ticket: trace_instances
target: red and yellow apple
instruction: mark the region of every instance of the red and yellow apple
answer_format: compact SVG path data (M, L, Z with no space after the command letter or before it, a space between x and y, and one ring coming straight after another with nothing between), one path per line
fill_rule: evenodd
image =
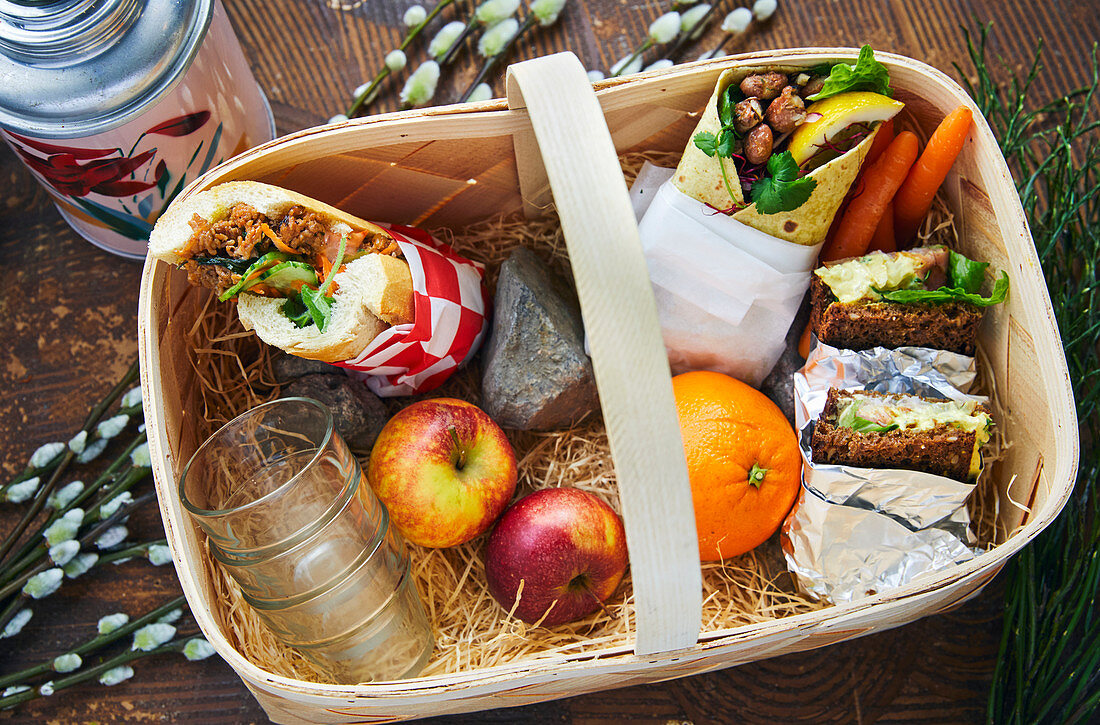
M515 454L503 431L478 407L457 399L439 398L416 402L399 412L387 422L374 444L367 468L367 479L375 493L388 509L392 522L409 541L422 546L440 548L461 544L487 531L513 497L517 478Z
M628 557L622 521L611 507L594 495L574 488L551 488L537 491L519 500L505 512L490 536L486 551L485 566L489 591L501 606L523 621L551 626L584 617L599 608L614 593L626 570Z

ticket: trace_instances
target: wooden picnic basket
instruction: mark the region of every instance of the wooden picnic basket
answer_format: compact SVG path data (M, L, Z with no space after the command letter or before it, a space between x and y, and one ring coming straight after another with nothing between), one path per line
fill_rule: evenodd
M161 510L179 577L195 617L206 636L277 722L374 722L511 706L700 673L786 653L807 650L911 622L963 602L991 580L1008 559L1053 520L1072 491L1078 462L1078 429L1068 373L1045 283L1014 185L995 139L966 92L941 72L910 58L880 53L911 121L927 133L949 110L963 103L975 109L976 125L944 188L964 253L1010 273L1010 299L986 312L981 344L1001 401L1000 424L1010 444L985 484L997 487L999 540L990 550L965 563L901 588L849 603L753 624L716 629L701 625L700 571L691 502L666 361L652 295L617 155L632 151L682 151L721 71L733 65L811 67L826 61L855 59L854 49L815 48L746 54L590 85L576 56L566 53L521 63L508 70L508 100L389 114L301 131L255 148L214 169L186 188L184 197L226 180L268 180L330 202L364 218L456 229L503 213L543 213L552 196L564 232L590 344L629 545L635 614L632 644L578 648L569 653L449 674L351 686L314 683L269 673L232 645L201 535L181 507L175 482L199 441L192 351L184 339L208 295L181 282L183 273L151 258L144 267L139 314L141 374L152 462Z

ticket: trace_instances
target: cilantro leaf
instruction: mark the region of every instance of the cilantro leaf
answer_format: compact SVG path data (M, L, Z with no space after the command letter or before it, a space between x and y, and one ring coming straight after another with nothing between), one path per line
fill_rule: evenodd
M834 65L820 92L808 98L812 101L818 101L848 91L870 91L892 97L889 73L885 66L875 60L871 45L864 45L861 49L855 66L842 63Z
M719 156L728 158L733 155L737 138L735 134L731 128L723 128L719 133L717 138L716 151Z
M734 109L737 103L741 101L744 97L737 85L732 83L718 96L717 107L719 121L723 127L732 127L735 121L734 114Z
M700 132L694 135L693 140L694 144L709 157L713 157L717 151L717 140L714 134L707 132Z
M984 272L990 263L976 262L950 249L948 266L949 278L953 287L961 289L968 293L976 294L980 292L981 286L984 279Z
M302 300L301 293L289 296L283 304L280 310L296 327L301 328L313 324L313 320L308 310Z
M844 410L838 418L836 426L848 428L861 433L882 433L897 429L899 426L894 423L887 425L883 425L875 423L867 419L858 416L858 411L861 405L859 402L851 402Z
M808 177L799 177L799 168L789 150L779 154L774 154L768 159L767 170L769 175L753 183L751 194L752 201L756 204L757 211L762 214L772 214L791 211L800 207L808 200L817 184L816 180Z
M731 83L718 97L717 106L720 127L717 133L705 132L699 132L693 136L693 143L708 156L712 157L717 156L727 158L733 157L736 147L736 142L742 135L735 129L734 107L743 97L738 87Z
M882 300L900 303L943 303L956 301L968 303L978 307L987 307L1004 302L1009 286L1009 280L1007 274L1002 271L1001 276L995 283L990 297L986 298L975 292L970 292L960 287L942 287L936 290L906 289L887 292L882 292Z

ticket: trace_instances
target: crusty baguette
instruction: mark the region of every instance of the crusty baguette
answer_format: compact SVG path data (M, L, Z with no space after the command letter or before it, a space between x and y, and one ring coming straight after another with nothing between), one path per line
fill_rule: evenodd
M262 340L301 357L331 362L348 360L362 351L371 340L390 325L412 322L414 317L412 279L407 261L384 254L368 254L349 263L334 279L338 289L333 296L332 316L323 334L314 325L298 329L281 311L284 300L243 293L238 298L238 314L246 329L253 329ZM155 257L177 265L187 260L180 253L194 232L189 223L195 215L212 222L226 217L234 205L244 203L274 220L283 217L291 207L299 205L317 214L331 230L340 233L365 230L390 236L388 232L377 225L295 192L259 182L241 181L221 184L172 204L158 221L150 237L149 251Z
M921 471L965 482L970 479L970 469L976 434L948 425L941 425L929 431L895 430L882 433L862 433L849 428L837 425L839 402L852 396L852 392L831 388L828 394L826 405L814 428L811 444L813 462L869 468L886 468ZM869 391L858 391L860 395L872 397L903 397ZM975 410L988 413L986 406L978 406Z
M952 302L933 304L903 304L888 302L858 302L846 304L837 301L828 285L815 273L811 278L811 326L819 341L834 347L857 350L869 349L878 346L892 348L907 346L929 347L967 355L974 355L982 314L980 309L962 302Z

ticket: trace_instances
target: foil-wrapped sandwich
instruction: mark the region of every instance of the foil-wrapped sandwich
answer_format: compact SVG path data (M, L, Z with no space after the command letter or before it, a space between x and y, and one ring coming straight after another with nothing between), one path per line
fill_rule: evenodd
M974 481L982 470L981 448L989 441L993 420L987 407L972 400L939 400L915 395L882 393L866 390L850 391L831 388L827 397L825 407L814 429L811 446L814 463L921 471L965 482Z

